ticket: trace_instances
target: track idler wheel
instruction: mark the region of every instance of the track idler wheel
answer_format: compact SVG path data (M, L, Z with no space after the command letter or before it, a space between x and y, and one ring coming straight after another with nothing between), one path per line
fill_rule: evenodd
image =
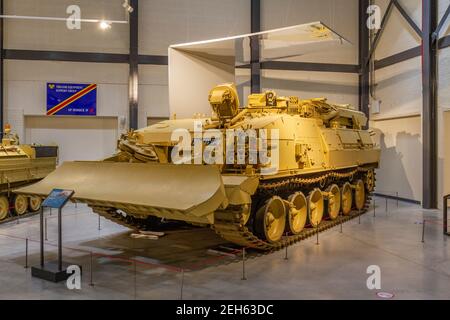
M341 206L341 192L339 188L336 184L334 184L327 188L327 194L328 198L326 202L327 216L332 220L334 220L338 218L340 212Z
M16 215L20 216L26 213L28 208L28 199L26 196L17 194L13 196L13 211Z
M347 182L342 186L341 191L341 203L342 213L345 215L349 215L351 212L353 201L353 195L352 186Z
M295 235L299 234L304 228L306 224L308 212L307 204L307 200L305 196L302 192L298 192L291 195L288 200L290 205L286 227L287 231Z
M7 218L9 213L9 201L7 197L5 196L0 196L0 221L1 221Z
M36 196L33 196L29 198L29 208L31 212L36 212L40 210L42 202L42 200L41 198Z
M324 210L324 198L322 193L320 189L314 189L314 190L310 192L307 199L308 207L308 221L309 225L313 227L317 227L321 222L323 218Z
M267 201L264 206L259 209L256 213L255 220L255 229L259 236L264 238L268 241L272 243L276 243L282 238L286 223L286 211L284 203L282 199L278 196L274 196Z
M356 182L355 191L355 206L357 210L363 210L366 202L366 197L365 186L363 180L359 180Z

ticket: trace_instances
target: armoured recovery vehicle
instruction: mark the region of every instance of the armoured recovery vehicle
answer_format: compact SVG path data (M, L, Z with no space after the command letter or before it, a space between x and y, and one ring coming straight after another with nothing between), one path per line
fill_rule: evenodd
M367 200L375 185L375 170L379 163L380 150L373 142L370 130L365 130L367 119L364 114L345 105L330 104L324 98L301 100L297 97L278 97L274 91L250 95L247 107L241 108L236 88L233 84L223 84L212 89L209 96L213 117L198 116L192 119L172 119L123 135L118 142L118 152L110 158L97 162L67 162L39 183L19 190L21 194L44 197L55 187L75 190L74 200L87 204L97 213L118 223L137 229L156 228L155 219L181 220L196 225L210 226L217 234L238 245L265 250L275 250L300 240L313 232L322 230L365 211ZM242 140L228 138L228 133L238 130L245 132L251 129L261 132L266 129L265 135L260 134L252 145L249 137ZM270 161L256 163L250 159L256 146L265 144ZM211 145L210 156L223 155L226 161L212 164L201 157ZM174 138L174 132L188 132L183 138ZM185 155L179 149L181 141L188 150ZM276 170L272 170L274 159L278 157ZM220 138L228 143L217 143ZM278 135L275 140L272 132Z
M36 182L45 177L56 168L57 160L57 147L47 147L31 145L21 145L18 136L11 134L11 128L6 124L0 148L0 222L5 221L8 217L17 216L21 216L29 212L36 212L40 209L41 203L41 198L34 196L28 197L21 194L17 194L12 191L16 188L26 186Z

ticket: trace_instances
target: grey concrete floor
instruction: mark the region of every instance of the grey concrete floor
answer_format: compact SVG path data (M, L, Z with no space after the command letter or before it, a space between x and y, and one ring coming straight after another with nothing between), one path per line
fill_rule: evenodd
M39 261L39 217L35 216L0 225L0 299L180 299L181 294L184 299L378 299L377 292L387 292L395 295L394 299L450 299L450 250L447 244L448 239L442 233L441 212L423 210L415 205L400 203L398 209L395 201L389 200L387 213L384 199L376 198L376 218L372 210L361 217L361 224L355 219L343 225L343 233L338 226L320 234L318 246L314 237L288 248L288 261L284 251L250 259L246 263L246 281L242 280L242 264L239 257L218 257L208 253L208 249L227 244L208 229L188 229L170 232L168 236L157 240L137 240L130 237L131 231L102 218L98 231L98 216L92 213L88 207L70 205L63 211L64 261L83 266L82 290L68 290L65 283L53 284L31 277L31 270L25 268L25 238L29 239L29 265L36 265ZM56 258L57 228L56 212L46 212L47 224L46 259L51 260ZM367 268L375 264L381 268L381 290L368 290L366 283L368 277ZM425 240L422 244L422 221L427 219ZM90 286L91 270L94 286Z

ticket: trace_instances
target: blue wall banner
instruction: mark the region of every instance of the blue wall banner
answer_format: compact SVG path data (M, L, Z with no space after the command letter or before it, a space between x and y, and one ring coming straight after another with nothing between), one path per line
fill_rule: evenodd
M47 83L47 115L51 116L56 115L94 116L97 115L97 84L80 84L58 83Z

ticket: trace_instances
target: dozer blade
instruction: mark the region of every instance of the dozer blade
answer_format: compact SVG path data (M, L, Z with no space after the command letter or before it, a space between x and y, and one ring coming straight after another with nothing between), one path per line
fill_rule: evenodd
M228 202L220 173L216 166L157 164L149 164L114 162L80 162L66 162L44 179L36 184L15 190L16 193L28 195L47 196L53 188L75 190L73 200L86 203L91 206L119 208L126 208L140 212L159 209L186 214L192 214L198 217L209 214L221 206L227 206Z

